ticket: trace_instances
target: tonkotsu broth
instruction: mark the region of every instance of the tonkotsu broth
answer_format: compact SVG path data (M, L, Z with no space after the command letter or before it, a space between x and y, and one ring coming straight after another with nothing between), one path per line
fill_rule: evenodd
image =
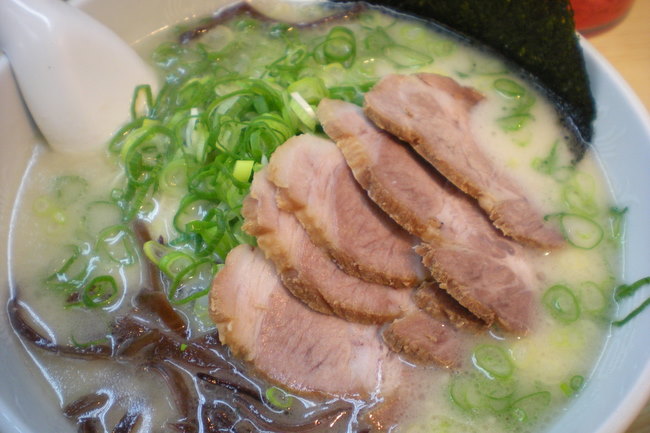
M464 85L474 87L487 98L473 113L472 126L480 144L500 168L509 172L554 224L564 222L568 237L574 245L546 254L530 253L540 277L538 322L532 335L519 338L494 330L476 337L476 347L495 346L508 358L513 372L497 379L469 354L463 371L455 372L435 367L418 367L421 388L412 390L412 403L395 431L416 432L537 432L585 386L607 336L611 291L619 275L619 213L612 210L612 200L596 157L590 151L574 168L568 148L570 134L563 126L554 107L515 72L510 72L504 63L423 23L371 8L313 26L293 27L262 20L244 11L225 19L181 48L175 41L186 28L167 33L162 46L152 56L168 82L205 79L205 71L193 78L185 76L207 52L230 72L253 78L269 78L268 66L285 55L285 41L299 41L310 47L320 44L337 25L351 30L356 42L354 63L314 62L304 76L319 77L327 88L339 88L339 95L355 98L381 76L390 73L434 72L452 77ZM126 182L121 151L65 157L38 146L21 190L19 210L13 222L11 258L15 295L27 305L41 333L55 339L57 344L81 347L104 344L112 321L129 313L142 286L148 284L145 253L129 252L128 229L106 235L106 227L124 224L112 198ZM59 405L63 407L86 394L100 391L108 396L114 410L98 409L92 414L100 419L102 431L111 431L126 411L137 411L143 414L136 431L175 431L164 425L178 420L177 406L162 377L136 363L76 360L47 353L25 342L25 347L51 385ZM61 273L66 261L72 256L89 261L86 279L105 274L113 277L118 291L106 305L95 308L65 305L78 303L78 296L55 288L73 273L75 263ZM160 236L166 243L179 237L172 221L185 191L183 187L159 188L144 201L138 217L148 223L153 240ZM580 308L579 316L571 321L551 315L544 295L549 288L560 285L569 289ZM177 306L191 326L193 338L215 330L207 315L206 295ZM348 402L350 423L335 423L337 431L355 431L361 402ZM301 413L319 412L309 400L296 400L287 420L294 422ZM181 127L186 148L195 148L202 134L197 125ZM181 366L187 382L199 392L204 388L194 372ZM593 223L602 229L603 238L592 247ZM248 376L242 363L232 359L236 376ZM204 273L193 281L200 290L210 279ZM100 250L97 238L103 232L110 250ZM269 386L258 379L249 379L263 390ZM189 251L188 243L179 242L175 249ZM215 399L230 405L227 392ZM254 164L265 164L268 156L261 156ZM578 232L581 226L590 230L584 237ZM238 429L251 425L240 419ZM310 130L308 123L298 129ZM210 431L205 423L200 431Z

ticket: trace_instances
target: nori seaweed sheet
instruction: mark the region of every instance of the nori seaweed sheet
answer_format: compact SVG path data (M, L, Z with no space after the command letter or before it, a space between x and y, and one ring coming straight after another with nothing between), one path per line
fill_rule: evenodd
M368 3L416 15L426 19L435 21L447 28L498 52L532 76L558 106L565 119L567 126L575 132L576 138L571 148L576 160L581 159L593 134L592 124L596 113L582 52L575 31L572 12L568 0L377 0Z

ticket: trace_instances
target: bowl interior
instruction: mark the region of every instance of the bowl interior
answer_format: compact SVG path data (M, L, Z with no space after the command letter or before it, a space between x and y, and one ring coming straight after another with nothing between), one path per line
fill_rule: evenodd
M5 57L0 57L0 127L2 133L0 148L0 274L7 277L0 284L0 297L3 307L0 313L0 363L4 367L0 379L0 424L4 433L27 433L70 430L70 425L61 414L54 394L41 379L9 327L4 306L9 296L10 264L7 254L12 210L20 185L21 177L29 163L34 144L38 139L35 129L22 103ZM650 228L647 223L650 219L650 129L650 120L643 106L616 72L587 42L582 41L598 112L595 128L594 145L609 180L618 205L628 207L623 273L626 283L647 276L650 261ZM639 316L623 328L615 328L588 385L573 403L549 429L549 433L599 433L622 432L638 412L650 394L650 348L646 333L650 326L650 313ZM181 21L210 13L231 1L225 0L142 0L135 2L128 0L94 1L77 1L79 6L98 18L128 41L132 43ZM640 303L650 292L647 288L621 305L621 316Z

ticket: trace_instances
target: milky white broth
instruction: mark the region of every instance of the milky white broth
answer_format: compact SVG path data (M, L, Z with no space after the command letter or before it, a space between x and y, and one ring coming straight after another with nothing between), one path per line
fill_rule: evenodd
M545 214L588 212L590 218L603 228L604 238L592 249L580 249L572 246L549 253L531 252L540 283L537 288L538 320L531 335L519 339L495 329L476 338L476 344L494 344L505 349L515 369L510 379L516 389L499 410L493 412L480 406L463 408L449 396L456 379L481 375L468 354L463 372L455 373L437 367L421 368L422 386L414 390L409 412L396 430L408 432L466 432L539 431L560 408L570 403L577 390L567 389L572 377L582 377L587 381L607 337L610 291L618 278L620 254L611 229L611 208L613 201L597 160L591 151L571 170L572 156L568 149L570 133L564 128L553 106L503 63L421 23L369 10L357 18L294 30L307 40L326 35L333 25L346 25L357 37L357 55L351 71L338 64L325 65L315 72L328 87L359 78L374 80L387 73L434 72L450 76L482 93L486 99L473 111L472 128L481 146L500 169L510 173ZM120 222L114 213L87 215L89 203L109 202L112 189L122 187L125 177L118 157L104 151L83 155L59 155L42 146L37 146L22 187L12 232L11 264L18 295L38 319L42 330L61 344L95 341L105 335L113 318L127 313L132 307L132 299L146 279L140 265L126 266L99 260L93 264L116 279L120 294L110 306L90 310L79 307L64 307L66 298L43 281L63 264L73 244L90 250L100 229ZM144 414L138 432L161 431L166 420L176 418L173 402L159 376L148 374L136 366L68 359L41 351L24 344L52 389L58 404L64 406L80 396L100 389L110 394L117 408L137 407ZM219 45L234 39L243 45L223 57L241 72L258 76L282 49L277 39L260 40L257 32L238 38L235 16L193 42ZM151 199L145 212L153 237L175 238L172 219L180 198L177 194L158 194ZM570 288L582 307L578 320L564 324L551 316L540 300L549 287L560 284ZM388 52L388 57L369 56L364 50L363 35L380 26L393 41L420 54ZM496 80L507 86L515 83L535 98L534 104L525 110L526 120L522 127L504 128L502 118L510 116L522 97L500 93L495 87ZM550 392L551 403L540 411L538 422L518 421L513 405L518 399L538 392ZM181 307L196 333L214 329L206 315L206 296ZM81 179L81 193L69 200L57 192L57 179ZM540 161L547 157L556 143L555 172L540 170ZM104 426L109 432L124 411L113 410L103 415ZM148 51L154 43L145 40L141 48ZM168 33L165 38L175 41L177 33ZM138 252L138 264L147 259Z

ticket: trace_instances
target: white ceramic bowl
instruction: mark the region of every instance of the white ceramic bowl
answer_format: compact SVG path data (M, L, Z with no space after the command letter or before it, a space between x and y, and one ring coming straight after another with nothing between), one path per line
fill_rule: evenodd
M28 164L37 135L18 94L5 58L0 56L0 274L0 300L2 307L0 315L0 433L61 433L75 429L62 416L54 394L42 380L9 327L5 308L9 293L10 265L7 255L7 242L13 207L22 176ZM650 128L650 118L640 102L613 68L586 41L582 42L598 110L594 144L607 174L618 204L629 207L624 254L623 280L630 282L650 274ZM549 428L548 433L622 433L633 420L650 395L650 311L647 311L622 328L613 330L608 344L588 385L575 401ZM181 21L210 13L229 0L88 0L75 3L107 25L129 42L136 43L144 37ZM620 316L649 296L650 288L646 288L621 306Z

